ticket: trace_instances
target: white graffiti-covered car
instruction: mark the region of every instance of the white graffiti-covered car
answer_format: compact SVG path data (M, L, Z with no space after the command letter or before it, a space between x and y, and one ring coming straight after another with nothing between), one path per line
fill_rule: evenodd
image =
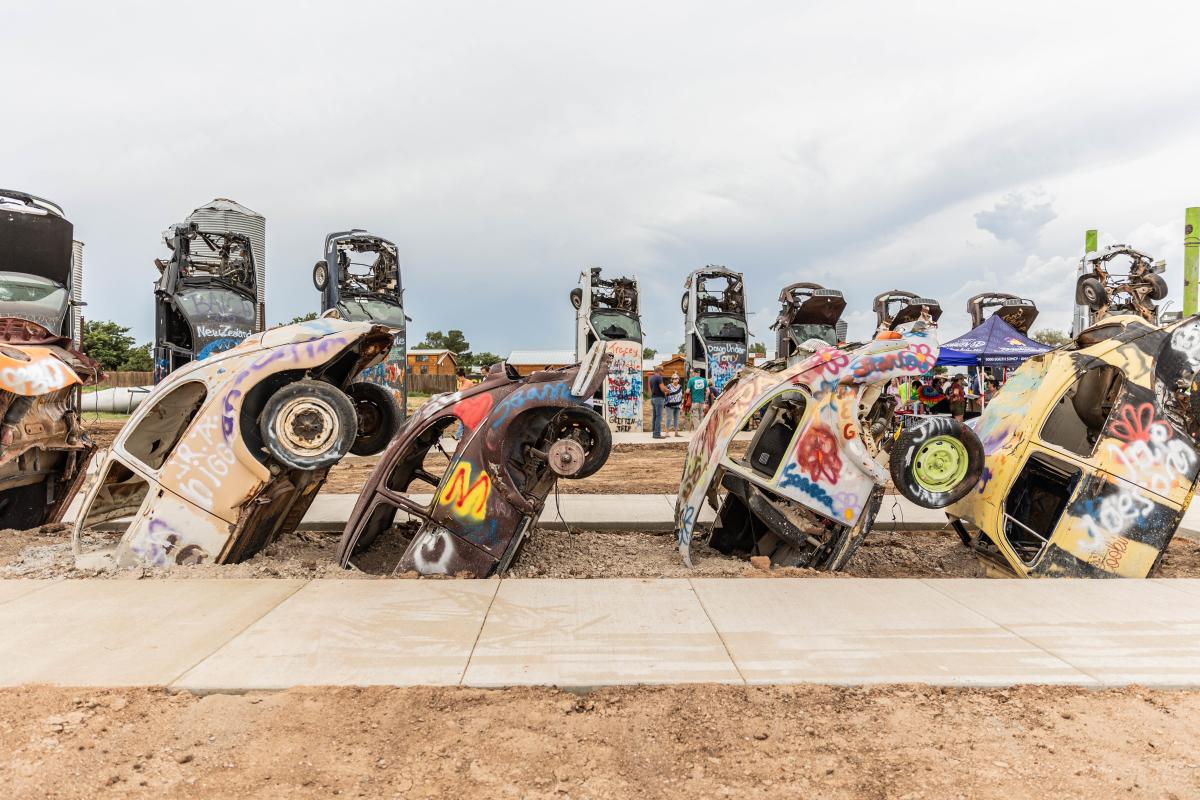
M138 408L88 480L84 502L75 523L73 542L77 558L82 556L82 531L112 519L131 518L114 551L100 553L123 566L237 562L247 558L284 533L295 529L332 466L349 452L370 455L385 448L400 420L390 394L371 384L351 383L357 374L384 358L392 343L392 333L383 326L324 318L269 330L248 338L236 347L172 372Z
M883 393L888 380L909 379L933 369L940 351L935 326L928 316L881 333L873 340L859 346L837 347L810 339L812 354L788 367L772 371L747 367L711 407L690 445L676 505L676 530L681 555L688 564L702 506L709 502L718 514L707 541L712 548L731 554L768 556L774 564L840 570L870 531L889 475L885 459L894 425L895 400ZM738 456L730 448L736 433L753 429L753 436L744 454ZM951 494L937 500L944 505L971 488L973 478L961 475ZM976 454L971 470L979 470L982 454Z

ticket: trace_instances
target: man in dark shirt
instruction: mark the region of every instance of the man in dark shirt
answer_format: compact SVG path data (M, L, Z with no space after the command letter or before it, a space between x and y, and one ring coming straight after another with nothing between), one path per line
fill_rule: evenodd
M663 379L661 365L654 368L649 384L649 388L652 406L652 439L662 439L661 428L662 419L666 396L666 386Z

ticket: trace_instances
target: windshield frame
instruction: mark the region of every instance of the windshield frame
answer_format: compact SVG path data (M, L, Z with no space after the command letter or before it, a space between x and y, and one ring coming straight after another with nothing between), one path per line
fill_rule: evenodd
M593 331L601 341L629 341L642 342L643 336L640 320L637 316L621 310L605 307L603 308L595 308L591 311L588 321ZM612 338L605 335L596 321L602 317L607 317L606 322L612 322L614 317L630 323L634 326L634 335L629 335L617 338Z
M748 342L750 336L747 322L744 316L725 312L715 312L703 314L697 317L696 324L697 329L705 340L722 341L739 341ZM708 332L706 323L716 319L722 319L739 323L742 330L742 336L737 338L713 335Z
M383 325L394 330L405 331L407 320L404 309L401 303L385 295L374 293L355 293L353 294L342 294L339 298L336 308L344 320L351 321L367 321ZM367 317L346 313L345 306L349 303L361 304L374 303L382 304L395 313L395 317L382 318L373 314L367 308ZM393 324L393 319L398 320L399 324Z

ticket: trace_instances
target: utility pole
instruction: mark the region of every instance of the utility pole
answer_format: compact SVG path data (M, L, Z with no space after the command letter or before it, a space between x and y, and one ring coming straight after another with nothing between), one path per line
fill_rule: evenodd
M1198 309L1198 279L1200 279L1200 207L1186 208L1185 215L1184 244L1184 283L1183 316L1188 317L1196 314Z
M1071 333L1073 339L1090 324L1090 311L1085 305L1075 304ZM1081 277L1085 274L1087 258L1097 251L1097 229L1090 229L1085 232L1085 251L1084 256L1081 260L1077 270L1077 276Z

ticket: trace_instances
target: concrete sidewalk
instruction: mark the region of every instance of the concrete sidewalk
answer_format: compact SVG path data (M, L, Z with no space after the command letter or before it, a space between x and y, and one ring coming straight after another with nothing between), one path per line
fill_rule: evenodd
M551 493L539 521L539 527L555 530L572 529L666 532L674 530L675 494L558 494L558 501ZM922 508L897 495L888 495L885 499L874 528L880 530L921 530L943 528L947 523L944 512ZM358 495L320 493L315 499L300 527L309 530L342 529L353 508ZM705 505L700 514L700 522L710 522L715 518L712 509ZM432 494L411 495L416 502L429 504Z
M84 580L0 582L0 686L34 682L81 686L158 685L200 691L275 689L298 685L595 685L715 682L756 684L814 682L848 684L912 682L946 685L1072 684L1086 686L1141 684L1166 687L1200 687L1200 580L1072 581L789 579L738 579L425 581L385 580Z

